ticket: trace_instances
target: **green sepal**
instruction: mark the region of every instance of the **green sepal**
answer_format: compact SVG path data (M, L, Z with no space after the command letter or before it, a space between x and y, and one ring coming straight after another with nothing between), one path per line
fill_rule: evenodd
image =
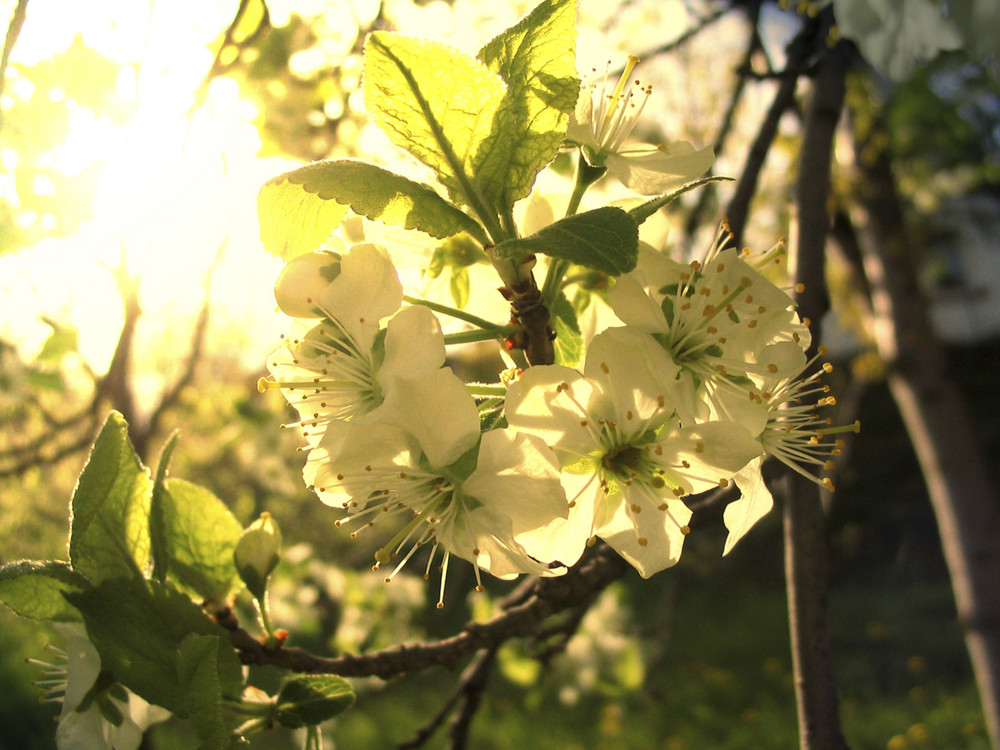
M66 601L63 593L85 591L90 585L86 578L71 568L68 563L60 561L35 561L24 560L4 565L0 570L0 601L21 617L30 619L63 622L74 622L82 619L78 610Z
M96 441L75 489L71 503L69 554L72 568L95 583L111 578L131 576L141 578L149 561L151 545L149 524L151 481L148 469L141 464L127 436L127 424L120 413L111 412Z
M629 213L616 207L608 206L570 216L553 223L527 238L508 240L497 245L494 254L499 258L522 259L532 254L540 253L612 275L618 275L632 270L636 265L638 253L638 225Z
M312 674L288 677L282 685L277 696L275 718L284 728L295 729L317 725L338 715L354 704L355 696L349 683L340 676L329 674Z

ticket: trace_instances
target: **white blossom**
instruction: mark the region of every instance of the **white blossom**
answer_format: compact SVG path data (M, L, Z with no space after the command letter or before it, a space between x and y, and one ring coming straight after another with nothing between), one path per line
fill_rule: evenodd
M604 167L627 187L640 194L651 195L665 193L703 175L715 160L712 147L697 149L687 142L654 145L628 142L652 88L641 85L638 80L630 82L631 73L638 61L638 57L630 56L625 69L611 93L608 93L608 71L598 78L596 69L591 80L584 82L567 130L567 140L580 146L585 157L592 166Z

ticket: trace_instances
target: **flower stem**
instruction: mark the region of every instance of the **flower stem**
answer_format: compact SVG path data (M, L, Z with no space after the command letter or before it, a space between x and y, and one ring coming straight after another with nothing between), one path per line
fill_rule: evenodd
M503 339L519 330L518 326L504 326L489 330L474 330L457 332L444 335L444 341L445 345L451 345Z
M408 295L404 295L403 300L413 305L422 305L442 314L465 321L482 329L488 330L498 333L507 327L493 322L492 322L453 307Z

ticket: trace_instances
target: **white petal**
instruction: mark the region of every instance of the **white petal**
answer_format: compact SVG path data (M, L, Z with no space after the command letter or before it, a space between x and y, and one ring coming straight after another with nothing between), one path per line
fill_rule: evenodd
M588 349L584 372L587 377L601 382L603 390L612 397L615 407L615 419L623 429L628 430L628 421L633 419L639 432L662 425L674 412L676 376L680 369L657 341L647 334L632 328L611 328L596 336Z
M534 558L545 561L557 562L570 567L579 560L589 539L595 535L595 506L602 491L594 474L571 474L564 471L562 479L565 495L574 501L566 518L554 518L548 524L535 530L522 533L516 538Z
M714 152L711 146L696 150L690 143L677 142L669 145L639 147L632 150L607 155L606 162L607 169L628 188L642 195L654 195L668 192L696 179L705 173L714 161Z
M352 247L341 259L341 273L323 292L320 301L324 310L336 318L360 342L370 342L378 330L380 320L396 312L402 303L403 292L394 265L386 250L380 246L372 244L360 244Z
M432 372L396 379L391 393L387 394L384 406L384 419L391 421L409 432L417 439L431 466L438 468L447 467L474 446L480 435L479 415L475 403L462 381L449 368L441 368Z
M774 503L772 495L764 483L760 470L763 458L757 458L734 476L734 480L742 493L740 498L726 507L723 514L724 523L729 532L722 555L728 554L736 543L762 518L773 508Z
M299 318L319 318L324 316L319 306L319 302L328 286L340 274L340 255L327 252L311 252L297 256L287 263L280 273L274 287L274 293L279 309L288 316Z
M400 310L387 324L385 342L385 356L378 374L379 381L385 385L390 378L438 369L445 363L445 348L440 324L436 316L428 307L412 306Z
M667 322L660 305L648 295L636 277L630 274L619 278L608 291L608 301L615 313L625 324L647 333L662 333L668 330Z
M692 513L681 500L668 501L669 515L645 502L642 512L632 514L631 519L624 504L633 500L628 497L620 504L613 520L598 530L598 535L623 556L645 579L659 571L676 564L680 558L685 536L678 525L686 525ZM645 544L639 544L639 537L645 539Z
M545 526L555 518L567 518L568 505L560 480L560 471L553 452L538 438L517 433L513 430L492 430L483 435L476 469L463 483L463 492L485 504L500 509L511 518L511 529L514 536Z
M520 431L537 436L556 449L576 455L586 454L598 447L599 442L594 433L595 426L589 424L589 416L585 411L595 392L595 386L576 371L563 366L547 365L532 367L526 370L519 380L509 387L506 399L506 414L509 425ZM561 389L565 383L566 393Z

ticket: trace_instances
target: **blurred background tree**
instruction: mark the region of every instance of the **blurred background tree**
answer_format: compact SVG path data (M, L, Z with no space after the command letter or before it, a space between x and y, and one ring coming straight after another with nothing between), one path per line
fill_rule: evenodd
M484 617L509 588L500 584L438 614L416 581L400 578L388 587L367 572L372 549L335 531L331 514L301 485L296 441L277 426L290 415L279 394L259 395L253 386L281 332L270 289L279 266L258 249L253 195L264 180L305 160L359 155L413 173L414 167L365 119L360 92L363 37L375 28L433 37L469 51L530 9L534 2L487 3L476 0L262 0L78 4L57 0L21 0L0 5L7 26L0 122L0 561L63 556L66 503L94 433L110 407L126 414L140 454L150 462L173 429L181 430L173 473L203 484L227 501L242 523L268 509L298 546L280 570L275 619L292 624L298 645L351 652L453 631L471 616ZM487 692L473 731L473 747L787 748L797 737L777 513L722 560L721 505L707 503L680 566L645 582L628 576L564 630L574 638L540 652L525 644L507 645L496 655L498 688ZM847 744L856 748L987 748L988 742L932 510L914 453L886 386L854 224L859 221L851 132L842 122L834 149L833 197L840 208L826 262L833 306L824 334L835 360L842 422L861 417L864 427L838 468L838 493L826 498L835 674ZM642 81L653 85L643 137L717 144L715 173L739 178L687 196L665 216L669 246L700 252L721 214L738 215L741 243L766 246L788 230L809 82L826 39L803 37L810 20L770 2L629 0L613 3L580 2L579 68L584 72L639 54ZM988 267L999 268L1000 97L995 59L976 63L951 52L895 84L860 68L846 95L855 114L877 102L885 125L867 145L889 154L909 236L929 238L906 247L939 324L947 322L947 290L981 281L988 301L1000 291L1000 276L969 278L968 234L941 219L974 195L988 201L976 220L985 230ZM358 706L335 723L332 736L346 747L406 746L448 698L456 678L439 670L394 683L364 683ZM0 748L51 747L51 707L37 705L22 656L41 654L45 636L2 611L0 681L8 697L0 711ZM974 340L943 324L948 372L975 408L973 426L995 483L1000 446L993 372L1000 354L1000 326L977 326ZM569 192L556 176L542 186L545 193Z

